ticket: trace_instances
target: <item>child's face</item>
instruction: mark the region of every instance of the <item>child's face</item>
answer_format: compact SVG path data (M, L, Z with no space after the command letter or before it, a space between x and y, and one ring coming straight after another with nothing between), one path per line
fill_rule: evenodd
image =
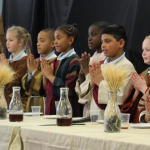
M145 64L146 64L150 65L150 38L149 40L148 38L144 40L142 46L143 51L142 54L143 59Z
M101 51L101 41L100 30L98 26L94 25L93 25L89 27L88 34L88 46L90 50L97 50Z
M51 40L50 37L49 33L42 31L40 32L39 33L37 39L37 46L38 54L42 54L46 56L53 51L54 47L54 40Z
M22 41L20 41L16 38L17 34L14 30L14 32L12 31L8 32L7 31L6 38L7 42L6 43L7 48L10 53L16 53L16 52L21 50L22 48L22 43L23 45Z
M54 36L55 36L55 40L54 44L57 52L61 52L66 53L71 49L72 49L72 45L71 47L73 41L70 39L73 37L68 37L67 34L66 35L63 31L59 30L56 30Z
M102 43L101 48L105 56L110 58L111 62L112 61L118 58L122 55L123 51L124 42L123 44L122 41L123 43L122 39L119 41L116 40L112 35L106 34L102 34L101 41Z

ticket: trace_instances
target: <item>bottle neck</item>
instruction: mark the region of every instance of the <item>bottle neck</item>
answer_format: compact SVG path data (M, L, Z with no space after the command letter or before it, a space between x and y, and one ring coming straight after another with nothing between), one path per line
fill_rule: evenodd
M115 103L117 99L117 91L109 91L108 94L109 101L112 103Z
M60 98L66 100L64 99L68 99L68 91L61 91L60 96Z
M13 90L13 95L20 95L20 90Z

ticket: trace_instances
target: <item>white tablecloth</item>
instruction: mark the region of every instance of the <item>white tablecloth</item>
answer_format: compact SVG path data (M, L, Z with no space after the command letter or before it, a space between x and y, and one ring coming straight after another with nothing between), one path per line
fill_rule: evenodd
M54 125L57 121L54 119L45 119L41 116L42 117L25 117L24 121L19 123L10 123L8 120L4 121L0 121L0 131L1 139L0 146L3 144L3 149L7 150L8 145L11 144L11 150L19 150L20 145L22 142L22 149L27 150L150 150L150 129L140 129L130 128L126 130L123 130L119 133L105 133L104 131L103 124L95 125L90 124L92 123L86 123L86 125L75 125L68 127L61 127ZM13 144L10 140L14 132L17 133L18 130L15 132L15 128L16 129L19 129L19 133L17 134L15 140L13 137ZM46 124L54 124L49 126L38 126L40 125L44 125ZM4 142L4 139L7 139L6 142ZM21 139L21 142L18 140ZM2 128L3 126L3 130L1 130ZM20 129L19 128L20 125ZM1 146L0 149L1 150Z

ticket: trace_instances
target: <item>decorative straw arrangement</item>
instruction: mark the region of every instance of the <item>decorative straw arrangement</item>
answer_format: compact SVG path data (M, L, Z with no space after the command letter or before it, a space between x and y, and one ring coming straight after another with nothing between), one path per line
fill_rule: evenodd
M107 87L108 87L110 91L116 91L123 85L125 81L125 77L127 73L127 70L122 69L114 65L103 65L103 69L102 67L103 71L102 69L103 76L107 83Z
M14 80L15 71L9 66L4 64L0 64L0 87L2 87L8 83Z
M110 91L109 92L109 99L110 99L105 110L104 116L104 120L105 130L107 132L120 132L121 126L120 111L118 106L116 102L117 94L117 90L123 85L125 81L125 77L127 73L127 70L124 70L114 65L103 65L102 71L103 75L104 78Z
M4 94L4 87L5 85L15 79L14 78L15 73L10 66L6 65L7 64L0 63L0 119L6 119L7 115L7 104Z

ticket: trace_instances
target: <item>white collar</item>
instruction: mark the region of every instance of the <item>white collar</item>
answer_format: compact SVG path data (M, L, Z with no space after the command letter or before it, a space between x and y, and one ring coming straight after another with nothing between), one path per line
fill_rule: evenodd
M106 58L104 62L104 64L111 64L109 65L114 64L116 64L117 63L124 58L125 58L125 51L120 57L115 60L111 62L109 62L109 57Z
M27 56L27 55L24 51L23 49L15 58L13 58L13 54L10 55L9 61L11 62L20 60L22 57Z
M57 56L53 50L49 55L44 58L47 60L49 60L55 57L57 57ZM43 54L41 54L40 56L40 60L41 62L41 58L43 57Z
M57 60L62 60L71 56L74 54L76 54L75 50L74 49L73 47L70 51L68 51L64 56L63 53L59 54L59 57L58 55Z

